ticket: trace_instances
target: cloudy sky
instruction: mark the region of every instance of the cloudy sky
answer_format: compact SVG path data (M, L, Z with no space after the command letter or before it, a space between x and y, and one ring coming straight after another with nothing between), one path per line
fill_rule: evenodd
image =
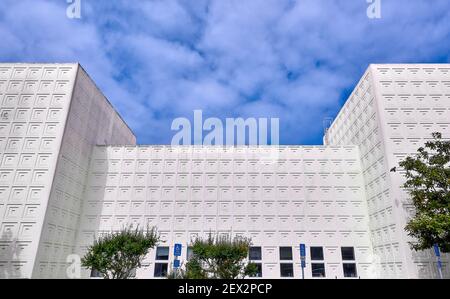
M172 120L177 117L192 118L194 109L203 109L205 117L280 117L280 140L282 144L322 144L323 118L335 116L358 80L370 63L433 62L450 62L450 0L382 0L381 19L368 19L366 12L368 5L365 0L81 0L81 19L70 19L66 16L67 0L0 0L0 61L5 62L80 62L133 129L141 144L169 144L175 132L170 130Z

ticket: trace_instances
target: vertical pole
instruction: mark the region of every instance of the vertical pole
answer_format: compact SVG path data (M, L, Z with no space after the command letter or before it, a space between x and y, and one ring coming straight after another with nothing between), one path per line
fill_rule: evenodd
M437 265L439 277L441 279L443 279L442 266L441 256L439 247L436 243L434 246L434 248L435 254L437 258Z
M302 279L304 279L304 269L306 266L306 248L305 244L300 244L300 256L302 272Z
M175 279L178 279L178 268L175 267L174 271L175 269ZM175 257L176 261L178 258L179 257Z
M439 256L437 259L438 266L437 264L438 268L439 278L442 279L443 279L442 266L441 258Z

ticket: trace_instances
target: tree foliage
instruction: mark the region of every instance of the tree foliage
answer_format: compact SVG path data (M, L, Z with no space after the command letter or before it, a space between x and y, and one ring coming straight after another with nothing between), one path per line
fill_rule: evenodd
M155 247L159 243L160 239L158 234L156 228L148 228L145 230L137 228L127 227L118 232L114 232L103 236L94 241L94 244L88 248L87 252L81 261L83 266L89 269L98 271L105 279L126 279L131 277L133 272L140 267L143 259L150 249Z
M254 275L257 273L257 269L256 264L246 261L252 241L248 238L236 236L234 239L227 235L217 236L210 235L206 240L197 239L193 242L192 247L193 255L186 264L185 269L180 271L177 278L198 279L236 279Z
M405 170L406 181L403 186L409 193L413 204L415 208L415 215L408 223L405 229L414 240L410 244L413 249L418 250L422 250L430 248L436 243L443 252L450 252L450 141L442 139L441 133L432 133L433 140L426 142L425 147L418 148L416 156L407 157L398 164Z

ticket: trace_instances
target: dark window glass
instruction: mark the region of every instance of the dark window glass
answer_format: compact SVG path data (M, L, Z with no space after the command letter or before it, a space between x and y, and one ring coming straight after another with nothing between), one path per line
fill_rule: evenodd
M155 277L165 277L167 276L168 268L168 264L166 263L155 263L154 276Z
M169 258L169 247L157 247L156 254L156 260L168 260Z
M352 263L344 263L343 266L344 277L357 277L357 273L356 264Z
M313 263L311 264L312 272L312 277L325 277L325 264L323 263Z
M262 252L261 247L250 247L249 252L249 260L262 260Z
M292 247L280 247L280 260L292 260Z
M187 260L190 260L191 259L193 255L193 251L192 247L187 247Z
M293 264L291 263L281 263L280 266L280 276L283 277L294 277L293 266Z
M256 274L251 276L252 277L262 277L262 264L260 263L255 263L255 264L257 268L257 272Z
M92 269L91 272L90 277L102 277L102 274L98 271L96 269Z
M310 247L311 260L324 260L323 249L323 247Z
M342 259L343 260L355 260L355 256L354 249L353 247L341 247Z

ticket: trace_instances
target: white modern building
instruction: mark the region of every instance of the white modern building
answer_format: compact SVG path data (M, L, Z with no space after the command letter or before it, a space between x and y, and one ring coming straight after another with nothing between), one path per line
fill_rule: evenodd
M136 275L139 279L163 276L172 267L174 243L183 243L182 260L187 260L189 243L195 237L205 237L210 233L241 235L252 237L251 259L260 266L260 273L263 278L301 278L299 243L307 245L306 278L433 278L437 276L436 259L431 251L415 252L410 250L404 227L412 209L401 189L402 174L389 172L405 156L413 153L437 130L450 139L450 64L371 65L367 70L324 137L324 146L294 146L182 147L136 145L135 136L79 64L0 64L0 278L66 278L68 255L77 254L81 256L96 237L131 224L157 226L164 242L150 253ZM444 254L444 276L450 277L449 256ZM91 272L83 270L82 277L89 277ZM277 159L266 159L274 151Z

